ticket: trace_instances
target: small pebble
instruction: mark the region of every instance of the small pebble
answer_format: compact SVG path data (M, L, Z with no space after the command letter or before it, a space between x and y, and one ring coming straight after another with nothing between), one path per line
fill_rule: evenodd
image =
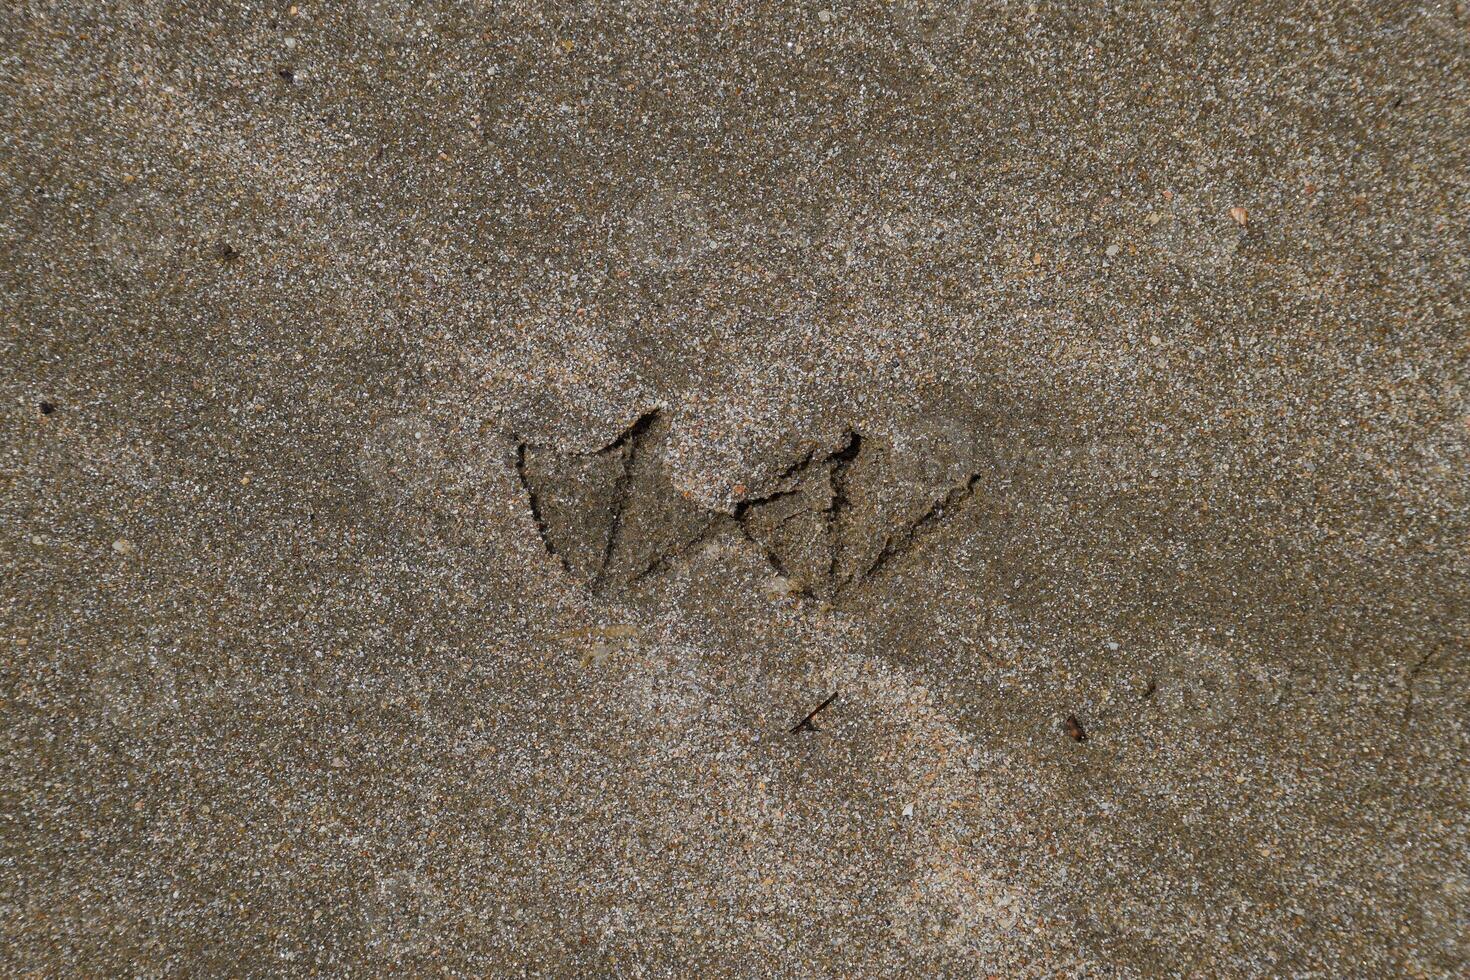
M136 547L128 539L121 537L112 542L112 548L113 552L119 555L124 556L134 553Z

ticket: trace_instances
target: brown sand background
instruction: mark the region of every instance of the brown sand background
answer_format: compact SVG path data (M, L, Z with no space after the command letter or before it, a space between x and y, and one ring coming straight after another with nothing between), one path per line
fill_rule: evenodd
M0 967L7 975L1064 976L1457 976L1467 968L1467 253L1470 14L1458 3L720 3L67 3L13 3L0 13L0 580L1 584ZM729 516L645 575L593 591L546 548L515 461L523 445L575 465L652 410L667 427L647 476L693 512L733 515L808 453L857 433L884 452L850 514L870 540L893 541L957 481L971 486L868 579L834 597L792 579ZM653 512L629 524L635 544L672 526ZM561 528L575 538L607 513L583 506ZM787 731L833 691L814 731Z

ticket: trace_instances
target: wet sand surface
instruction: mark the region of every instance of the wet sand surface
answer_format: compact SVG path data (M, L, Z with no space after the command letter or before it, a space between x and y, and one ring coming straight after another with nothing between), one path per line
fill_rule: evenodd
M1460 976L1470 959L1467 719L1470 715L1470 346L1466 320L1470 17L1463 4L1033 3L362 3L15 4L0 13L0 633L0 969L8 975L1051 976Z

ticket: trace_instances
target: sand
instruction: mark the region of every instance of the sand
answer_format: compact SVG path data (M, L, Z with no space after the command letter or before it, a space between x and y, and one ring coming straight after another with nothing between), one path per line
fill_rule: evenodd
M1470 15L1463 4L1105 3L814 4L506 3L88 4L66 0L0 12L0 714L0 971L7 975L954 976L1462 976L1470 963L1467 719L1470 715L1470 352L1466 321Z

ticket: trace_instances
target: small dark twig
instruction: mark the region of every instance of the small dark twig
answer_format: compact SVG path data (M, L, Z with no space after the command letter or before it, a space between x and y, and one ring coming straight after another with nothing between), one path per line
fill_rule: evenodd
M834 692L790 729L788 734L795 734L804 730L818 731L813 721L816 715L829 705L837 696L838 692Z

